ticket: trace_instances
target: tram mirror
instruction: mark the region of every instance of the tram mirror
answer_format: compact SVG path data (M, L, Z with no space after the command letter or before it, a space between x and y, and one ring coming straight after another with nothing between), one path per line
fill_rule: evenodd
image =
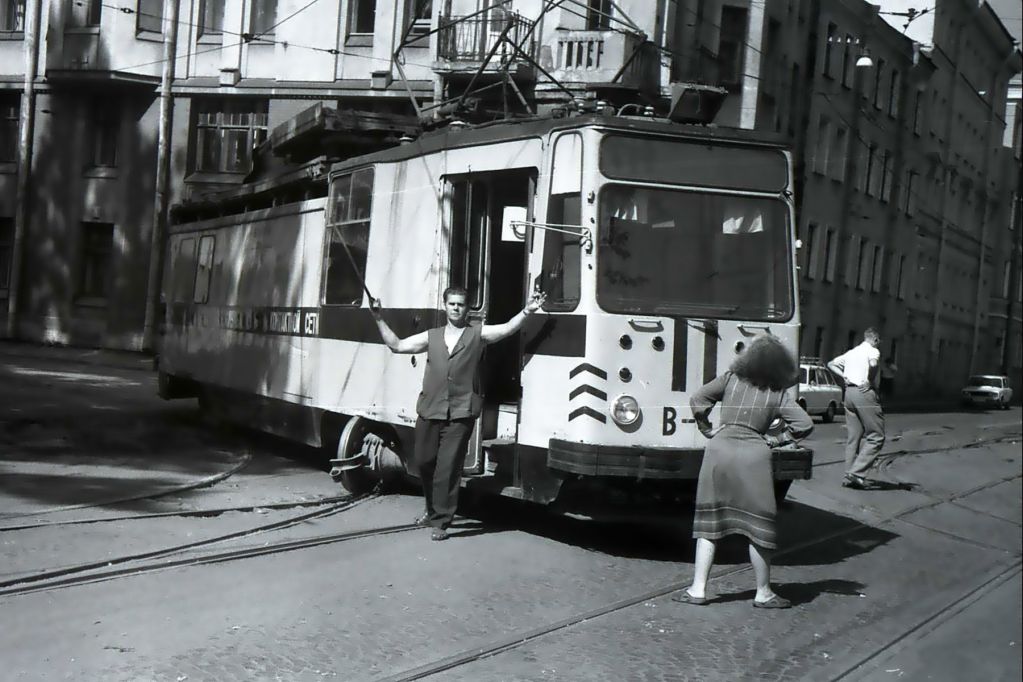
M524 224L527 220L527 211L526 207L516 206L504 206L502 216L502 228L501 239L505 242L521 242L525 240L525 226Z

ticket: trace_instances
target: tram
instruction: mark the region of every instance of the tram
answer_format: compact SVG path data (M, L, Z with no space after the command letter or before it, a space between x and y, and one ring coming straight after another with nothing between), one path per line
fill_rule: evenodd
M369 294L383 301L385 318L400 338L443 323L441 292L451 284L466 286L475 323L502 323L520 310L535 288L548 294L543 314L532 315L519 335L487 347L483 370L485 405L469 446L463 482L470 487L544 504L575 497L595 501L621 493L668 497L698 476L704 444L688 406L690 393L728 367L734 356L758 334L774 334L796 353L799 327L790 151L748 131L679 124L662 118L597 114L448 126L402 144L335 163L329 168L327 196L171 225L163 286L166 314L158 361L161 396L199 398L202 409L326 449L335 461L335 476L353 493L414 473L411 443L425 356L392 354L379 336L369 311ZM774 450L774 475L782 491L792 479L811 477L811 452L796 447Z

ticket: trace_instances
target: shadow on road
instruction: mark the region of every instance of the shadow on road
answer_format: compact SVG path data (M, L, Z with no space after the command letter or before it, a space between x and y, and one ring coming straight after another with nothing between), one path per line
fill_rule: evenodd
M464 495L458 512L479 524L471 533L519 531L607 555L656 561L693 563L695 542L692 538L693 507L678 506L657 515L626 517L627 510L620 510L619 519L599 521L555 514L545 508L511 499ZM778 511L779 553L774 563L781 565L814 565L839 564L852 557L867 553L897 537L895 533L865 525L851 518L796 502L789 502ZM748 543L742 536L731 536L719 541L715 562L719 565L748 564Z

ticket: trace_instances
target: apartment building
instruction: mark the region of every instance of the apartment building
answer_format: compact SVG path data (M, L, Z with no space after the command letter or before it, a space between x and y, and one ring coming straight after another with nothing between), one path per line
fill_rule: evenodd
M19 112L25 89L25 29L34 5L40 18L27 234L16 337L50 342L128 348L142 348L154 217L161 83L168 54L174 54L167 203L173 204L243 182L252 165L252 150L278 125L318 101L338 109L429 117L466 94L481 114L540 112L584 95L663 107L674 85L704 89L719 108L713 124L784 133L796 149L804 354L827 356L845 349L865 326L878 326L900 368L900 391L952 391L969 371L995 371L1003 350L1019 343L990 331L1015 319L1002 294L1012 234L1011 198L1019 167L1002 145L1007 82L1020 68L1020 54L986 3L940 0L933 11L918 12L905 0L869 4L859 0L572 0L552 4L543 0L338 0L302 4L268 0L0 0L0 300L7 296L17 201ZM176 11L176 36L163 31Z

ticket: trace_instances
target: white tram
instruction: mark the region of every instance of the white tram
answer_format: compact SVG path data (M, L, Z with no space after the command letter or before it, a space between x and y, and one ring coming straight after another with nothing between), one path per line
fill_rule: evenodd
M383 301L385 318L400 337L443 323L441 292L452 283L467 286L474 319L501 323L520 310L534 286L547 292L546 314L531 316L520 334L487 348L483 372L486 404L466 457L466 485L547 504L574 488L593 501L597 490L621 488L661 495L698 476L704 442L688 407L689 393L728 367L737 350L759 333L773 333L796 351L799 325L790 154L784 147L740 131L688 126L646 117L584 116L447 128L402 145L332 165L328 196L171 227L164 284L166 320L159 356L160 386L164 397L198 396L205 409L336 452L345 486L358 491L403 469L411 457L411 434L425 357L391 354L375 330L365 288ZM810 451L775 450L775 478L781 482L810 477Z

